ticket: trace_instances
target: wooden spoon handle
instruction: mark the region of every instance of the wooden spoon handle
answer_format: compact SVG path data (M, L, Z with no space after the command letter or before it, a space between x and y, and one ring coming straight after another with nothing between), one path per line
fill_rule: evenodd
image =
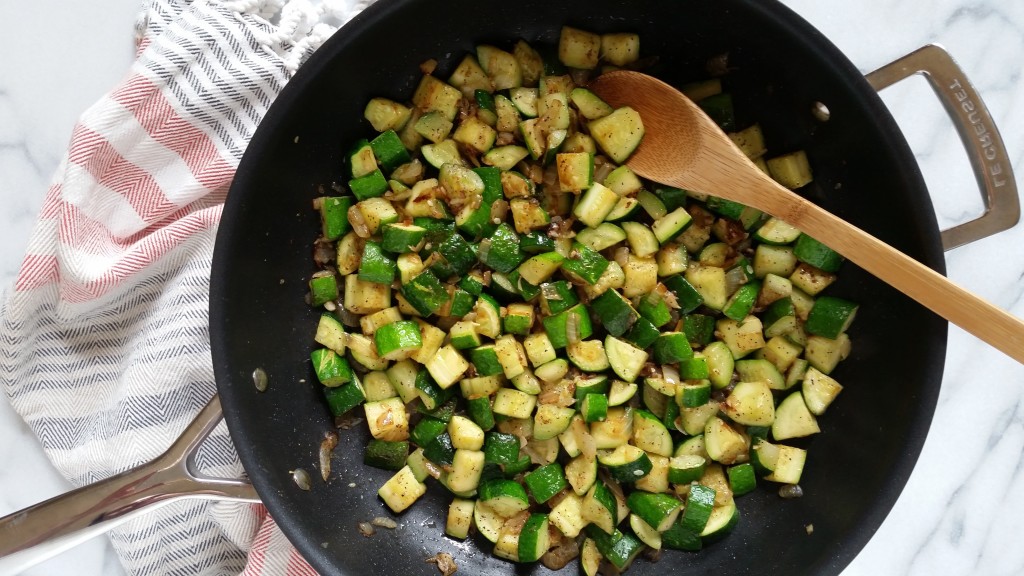
M938 273L865 232L808 201L795 196L800 204L787 211L787 215L780 217L831 248L862 268L928 308L940 316L998 349L1019 362L1024 363L1024 322L976 295L960 287Z

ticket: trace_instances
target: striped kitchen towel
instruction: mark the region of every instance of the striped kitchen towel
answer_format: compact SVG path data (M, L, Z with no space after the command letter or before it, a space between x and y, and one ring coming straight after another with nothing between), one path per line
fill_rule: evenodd
M17 281L0 310L0 380L13 406L38 436L52 463L75 485L87 484L139 465L161 454L215 393L208 334L208 288L215 233L228 187L247 143L272 101L303 61L341 25L373 0L146 0L139 18L137 59L121 84L84 113L74 130L68 151L48 192ZM147 576L211 574L314 574L259 505L191 501L166 506L118 528L109 535L127 573ZM200 450L197 465L209 475L236 476L243 472L222 424Z

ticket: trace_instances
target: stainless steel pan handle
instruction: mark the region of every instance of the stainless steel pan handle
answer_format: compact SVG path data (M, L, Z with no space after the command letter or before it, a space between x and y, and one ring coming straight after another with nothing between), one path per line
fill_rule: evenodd
M184 498L199 498L258 503L259 498L251 484L246 481L199 476L195 471L194 458L196 450L221 420L222 412L219 398L215 396L163 455L139 467L59 496L14 513L0 519L0 574L16 573L109 530L133 518L139 514Z
M959 66L943 47L932 43L866 75L868 81L877 91L920 73L926 78L953 122L967 153L978 182L985 211L980 217L942 231L943 248L947 250L970 243L1008 229L1015 225L1020 217L1020 207L1017 187L1010 162L1002 139L986 106Z

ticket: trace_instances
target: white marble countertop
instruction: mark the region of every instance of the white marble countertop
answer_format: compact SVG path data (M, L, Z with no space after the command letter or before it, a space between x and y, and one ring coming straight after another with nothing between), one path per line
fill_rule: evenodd
M899 501L873 539L846 570L844 576L910 575L1024 575L1024 548L1017 541L1024 528L1024 368L954 327L950 330L948 355L939 403L923 453ZM8 16L4 58L0 60L0 249L0 290L9 287L22 257L37 212L78 116L121 78L133 57L133 26L139 0L21 2L0 0ZM955 56L983 96L1002 131L1019 181L1024 173L1024 60L1024 2L987 0L861 0L841 3L818 0L783 0L831 39L865 73L926 43L942 43ZM924 81L914 80L884 91L883 97L907 135L934 197L941 227L949 227L982 210L973 179L956 135ZM1024 223L1005 233L947 253L948 277L1024 318ZM0 400L0 474L0 516L68 490L69 486L52 468L34 437L4 400ZM112 576L123 573L109 545L101 537L29 571L31 575L71 574Z

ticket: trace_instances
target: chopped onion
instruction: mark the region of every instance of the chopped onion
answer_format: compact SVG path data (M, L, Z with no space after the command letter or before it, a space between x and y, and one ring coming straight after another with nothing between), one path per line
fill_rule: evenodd
M335 423L338 428L345 430L347 430L363 422L363 418L355 415L355 412L351 411L335 419Z
M661 365L662 373L662 377L667 383L672 384L678 384L680 381L680 376L677 368L672 365L666 365Z
M445 263L446 261L445 257L438 251L433 251L427 258L423 263L424 269L429 268L438 263Z
M681 309L681 307L674 292L668 290L662 295L662 299L670 309L677 310Z
M424 467L430 476L436 479L440 478L443 472L441 468L429 460L424 460Z
M503 199L499 199L491 205L491 213L492 219L499 223L505 221L509 207L509 202Z
M734 293L739 287L746 283L748 278L747 273L742 267L738 266L727 271L725 276L727 288L727 292L730 294Z
M528 168L526 176L533 182L537 184L544 182L544 172L542 168L532 163Z
M596 456L597 451L596 444L596 439L587 431L578 436L579 445L582 454L588 458L592 458Z
M331 264L336 260L337 256L336 248L334 242L329 241L322 237L316 240L314 244L313 257L314 261L317 265L322 267Z
M360 522L358 525L358 529L361 535L365 537L370 537L374 535L376 531L373 525L367 522Z
M501 528L501 531L506 534L515 535L520 533L523 527L531 515L528 510L524 510L505 521Z
M578 343L581 339L580 335L579 316L573 313L571 313L566 316L566 325L565 329L566 333L566 341L570 344Z
M491 248L491 241L488 237L479 241L478 254L478 259L482 262L486 262L488 257L489 252Z
M550 186L558 186L559 181L556 163L552 163L543 171L542 180L543 184ZM561 192L561 188L559 186L556 191Z
M457 566L453 558L449 553L442 552L426 559L426 562L435 564L443 576L450 576L457 571Z
M622 246L615 249L613 256L613 260L621 267L625 270L630 252L628 246Z
M348 211L348 218L353 230L358 237L366 239L371 237L371 233L361 210L357 205L352 205Z
M350 327L361 327L360 319L361 317L349 311L343 307L339 307L337 315L343 324Z
M320 445L319 454L319 460L322 479L326 482L330 476L331 470L331 459L332 453L338 442L338 435L332 431L328 431L325 435Z
M397 528L397 523L393 520L389 518L380 516L375 518L370 522L375 526L389 529L393 529Z
M599 161L600 156L596 157L595 156L593 180L595 182L604 182L607 176L615 169L615 165L608 162L604 162L603 160Z

